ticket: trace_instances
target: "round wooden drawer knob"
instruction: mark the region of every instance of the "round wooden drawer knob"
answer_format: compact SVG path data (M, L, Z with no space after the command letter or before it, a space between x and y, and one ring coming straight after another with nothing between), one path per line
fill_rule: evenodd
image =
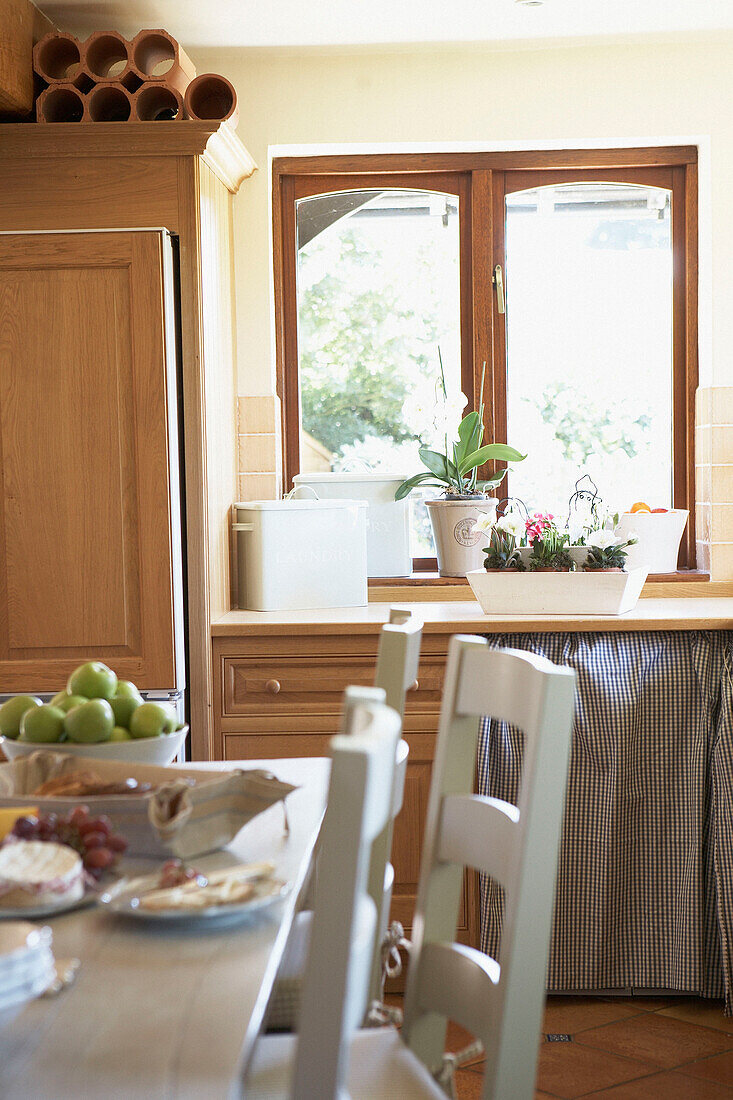
M409 688L410 691L417 691L419 687L419 682L416 678L412 683Z
M279 681L275 679L271 679L266 682L265 687L265 691L270 694L274 695L279 693L281 689L281 685Z

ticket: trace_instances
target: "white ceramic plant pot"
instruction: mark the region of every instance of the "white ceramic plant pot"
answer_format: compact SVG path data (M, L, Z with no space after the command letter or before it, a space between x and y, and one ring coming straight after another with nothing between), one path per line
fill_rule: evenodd
M464 577L468 571L480 568L485 564L483 550L489 544L490 532L472 532L473 527L481 513L495 513L499 502L497 498L451 500L443 499L425 501L429 513L435 541L440 576Z
M676 571L680 543L689 515L687 510L673 509L662 513L623 513L615 530L615 534L625 540L634 533L638 539L637 544L627 549L626 570L642 569L649 573L667 573Z

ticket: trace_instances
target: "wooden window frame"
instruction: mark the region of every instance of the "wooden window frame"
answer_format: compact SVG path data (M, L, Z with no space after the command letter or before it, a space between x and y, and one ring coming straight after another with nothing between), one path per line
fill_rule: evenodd
M276 368L276 388L282 404L283 482L289 486L298 469L300 444L295 227L295 202L300 198L335 190L389 187L447 191L460 197L461 355L462 385L472 408L479 388L483 361L488 363L484 393L487 439L506 439L506 361L504 315L499 314L490 276L496 263L504 264L504 199L507 192L549 183L610 178L667 187L673 191L672 236L673 268L673 507L689 509L689 520L678 563L681 570L695 569L695 394L698 378L697 343L697 255L697 150L695 146L638 148L459 153L352 154L274 158L272 169ZM414 559L415 571L436 570L435 559Z

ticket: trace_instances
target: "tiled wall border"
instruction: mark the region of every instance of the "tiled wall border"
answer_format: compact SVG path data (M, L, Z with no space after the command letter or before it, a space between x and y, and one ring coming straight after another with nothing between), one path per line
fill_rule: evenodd
M250 500L277 499L281 494L282 483L281 460L281 424L280 401L276 395L268 396L239 396L238 404L238 500Z
M696 524L698 568L710 572L712 580L733 580L733 387L699 387L696 396L695 452L696 456Z

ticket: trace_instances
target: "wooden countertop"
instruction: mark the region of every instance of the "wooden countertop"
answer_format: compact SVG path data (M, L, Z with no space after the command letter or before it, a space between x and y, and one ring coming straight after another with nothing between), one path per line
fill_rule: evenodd
M425 633L477 633L583 631L644 631L714 629L733 629L733 597L711 597L697 598L643 598L632 611L620 616L595 615L581 616L500 615L488 616L483 614L477 602L468 600L423 602L398 599L388 602L375 602L362 607L279 612L230 611L212 624L212 636L219 637L278 635L376 633L388 619L390 607L396 604L410 609L423 620Z

